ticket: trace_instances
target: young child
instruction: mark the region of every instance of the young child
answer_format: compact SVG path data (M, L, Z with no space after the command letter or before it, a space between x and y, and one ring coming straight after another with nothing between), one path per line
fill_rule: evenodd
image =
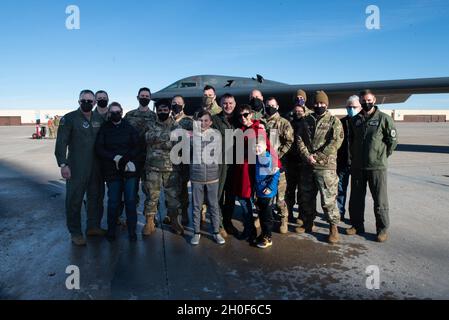
M276 197L279 178L280 176L280 164L277 156L273 155L267 150L267 146L264 141L260 141L255 145L256 158L255 185L257 200L256 204L259 209L259 216L262 232L257 241L257 247L264 249L272 246L273 213L272 212L272 200Z
M212 144L216 144L215 150L221 150L221 145L215 140L209 142L208 135L213 134L211 127L212 123L212 115L207 111L202 111L198 115L201 126L200 130L194 130L192 138L192 151L197 154L192 154L192 160L190 167L190 178L192 186L193 212L194 235L191 240L191 245L198 245L200 240L201 210L204 200L206 200L211 217L213 232L213 237L216 243L220 245L226 244L224 238L219 234L220 220L220 211L218 203L218 194L220 170L219 169L219 160L222 154L214 154L209 164L203 157L204 153L213 148ZM222 137L218 131L215 136Z

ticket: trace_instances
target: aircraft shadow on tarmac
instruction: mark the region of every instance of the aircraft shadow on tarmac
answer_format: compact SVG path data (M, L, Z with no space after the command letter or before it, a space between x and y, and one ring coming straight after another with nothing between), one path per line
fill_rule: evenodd
M405 152L409 152L430 153L438 153L449 154L449 146L444 146L424 145L403 144L398 144L396 151Z

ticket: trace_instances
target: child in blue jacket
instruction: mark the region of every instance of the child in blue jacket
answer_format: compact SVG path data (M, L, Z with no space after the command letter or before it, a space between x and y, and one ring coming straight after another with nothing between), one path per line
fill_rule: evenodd
M262 233L257 242L257 247L264 249L270 247L272 243L273 215L272 208L272 201L275 197L278 191L278 185L280 174L280 164L276 157L273 157L271 153L267 149L266 142L260 142L255 145L256 151L256 155L255 186L257 199L256 203L259 209L259 216L262 232Z

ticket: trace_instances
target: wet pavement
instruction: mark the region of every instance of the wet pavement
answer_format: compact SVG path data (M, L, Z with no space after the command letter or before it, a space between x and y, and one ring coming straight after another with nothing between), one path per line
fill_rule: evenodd
M265 251L251 246L230 236L223 247L215 244L205 228L199 247L189 245L192 229L187 228L185 237L175 235L166 227L159 227L154 235L144 239L140 235L137 243L129 243L125 229L121 231L118 240L112 244L101 238L88 238L88 246L84 248L72 246L65 224L64 204L65 184L60 178L53 154L54 140L29 140L34 127L0 127L0 134L5 138L0 147L0 298L7 299L229 299L449 299L449 220L447 204L449 200L449 124L398 124L399 137L401 145L390 161L389 184L391 223L391 238L383 245L375 242L373 214L371 196L367 197L366 222L367 235L363 237L341 235L342 241L337 245L326 244L327 225L321 214L317 220L318 232L311 235L298 235L292 232L286 235L274 234L272 247ZM68 290L65 284L68 276L65 272L68 265L79 266L81 290ZM380 288L374 291L367 288L367 266L377 266L380 271ZM143 227L143 216L139 215L139 230ZM236 227L242 228L236 211ZM340 231L349 226L342 222Z

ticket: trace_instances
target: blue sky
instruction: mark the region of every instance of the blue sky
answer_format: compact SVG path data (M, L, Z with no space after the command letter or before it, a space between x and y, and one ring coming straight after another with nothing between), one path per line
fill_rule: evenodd
M345 82L449 76L449 2L444 0L400 1L361 1L239 0L130 1L92 0L44 0L38 1L2 0L0 4L0 109L75 108L78 92L84 88L108 90L111 100L120 101L126 108L135 107L137 89L146 85L156 92L183 77L199 74L219 74L251 77L258 73L269 79L293 84ZM449 94L412 97L402 108L449 108ZM67 15L65 11L68 5L78 5L81 15L81 30L67 30L65 26ZM368 30L365 26L367 5L376 5L380 8L381 30Z

